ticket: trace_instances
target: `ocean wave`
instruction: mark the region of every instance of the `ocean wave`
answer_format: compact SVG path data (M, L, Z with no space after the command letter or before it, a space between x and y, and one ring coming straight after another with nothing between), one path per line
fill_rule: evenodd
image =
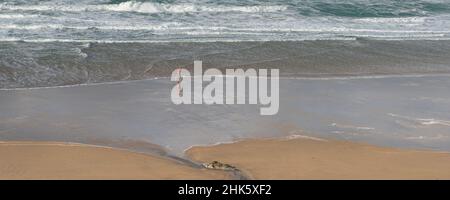
M287 6L209 6L190 4L162 4L146 2L127 1L116 5L109 5L105 7L108 10L117 11L140 12L146 13L169 12L175 13L198 12L275 12L287 10Z
M0 24L0 30L3 29L7 29L28 30L51 29L67 29L86 30L90 29L109 30L168 30L169 26L163 24L161 25L137 25L133 26L121 25L111 25L89 26L75 26L60 24L51 24L29 25L7 24Z
M149 31L165 31L164 34L208 35L229 34L256 34L279 33L331 33L350 34L349 36L368 38L372 37L383 38L407 38L414 37L418 38L439 37L445 37L450 31L446 30L440 30L436 31L430 30L401 30L379 29L366 29L344 28L274 28L248 28L212 26L182 26L178 23L162 23L164 24L152 25L147 25L143 24L135 25L113 25L115 24L107 25L78 26L59 24L45 24L33 25L11 24L0 24L0 30L4 29L9 30L38 30L53 29L57 30L64 29L87 30L105 30L132 31L136 30ZM386 35L387 33L391 33L391 35Z
M405 120L409 121L422 126L428 126L437 125L446 126L450 126L450 120L445 120L430 118L417 118L406 116L390 113L388 113L389 116Z
M328 142L328 140L316 137L308 136L307 135L293 134L294 135L290 135L286 137L284 137L288 140L299 139L311 140L323 142Z
M27 2L14 0L0 3L0 38L17 38L30 41L34 40L40 42L47 40L64 41L77 40L90 40L113 43L122 41L138 43L142 42L181 41L193 42L236 41L290 41L321 40L355 40L361 38L373 40L450 40L450 13L441 13L437 15L413 16L372 16L366 17L330 16L334 9L347 9L342 5L323 5L327 8L321 13L315 13L320 2L331 2L326 0L299 2L290 0L274 3L250 1L229 2L201 1L187 0L171 2L163 1L84 0L79 2L48 0L50 1L39 1L35 0ZM359 7L363 8L366 3L369 7L374 2L357 2ZM421 9L419 5L414 4L409 7Z
M161 41L153 40L112 40L104 39L106 40L96 39L57 39L49 38L29 39L25 39L10 37L12 38L0 38L1 43L2 42L17 42L38 43L51 43L55 42L66 43L103 43L107 44L112 43L167 43L174 42L171 40L159 40Z
M251 27L247 28L241 27L236 27L214 26L183 26L185 27L177 26L171 26L173 27L165 26L175 30L201 30L224 31L230 31L253 32L319 32L319 33L323 32L327 32L331 33L336 32L342 33L349 32L355 32L362 33L360 32L377 33L400 33L398 34L407 33L420 33L439 34L450 33L450 30L414 30L408 29L410 30L392 29L381 29L383 28L377 29L360 28L340 27L321 27L317 28L311 27L304 27L300 28L292 27L289 28L285 27ZM140 27L136 27L136 29L145 28L145 26ZM117 27L120 28L120 26Z
M166 79L170 79L170 77L152 77L154 78L150 78L135 80L128 80L116 81L91 83L84 83L68 85L52 86L33 87L15 88L0 88L0 91L18 91L37 90L49 89L66 88L81 87L92 86L109 85L113 85L131 83L143 82L153 80Z
M22 14L0 14L0 19L18 19L31 18L35 18L39 16L40 15L36 15Z
M362 127L350 125L345 125L336 123L332 123L331 126L342 129L352 129L360 131L368 131L373 130L376 128L370 127Z
M426 17L401 17L383 18L375 18L371 17L373 18L364 18L356 19L354 20L359 22L378 23L407 23L418 24L425 23L428 18Z
M178 13L201 12L245 12L249 13L256 12L278 12L287 10L287 6L265 6L261 5L257 6L213 6L190 4L167 4L148 2L127 1L117 4L93 5L16 5L0 4L0 10L21 11L54 11L73 12L96 11L104 11L127 12L154 13L160 13L164 12L169 13Z
M419 136L413 136L405 137L405 139L410 140L440 140L450 138L447 136L443 135L429 136L425 136L421 135Z
M93 43L108 44L135 43L137 44L142 43L142 44L149 43L165 43L192 42L199 43L222 42L228 43L243 42L267 42L271 41L278 42L284 42L307 41L353 41L358 39L355 37L337 37L328 37L320 38L316 37L302 38L294 38L290 39L278 38L250 38L246 39L236 38L213 38L215 37L207 38L191 38L169 39L111 39L76 39L54 38L44 38L26 39L15 37L0 37L0 42L15 42L38 43L52 43L56 42L65 43ZM423 38L397 38L393 37L391 38L380 38L382 39L371 38L372 40L401 41L406 41L421 40L425 39L429 41L449 41L450 37L443 37L435 38L431 37ZM329 79L327 78L318 78L302 77L302 79ZM367 78L375 78L379 77L383 78L386 76L368 76ZM366 78L366 76L362 76L362 78Z
M339 37L333 38L323 38L325 39L317 38L293 39L284 39L280 38L276 39L269 38L265 39L243 39L221 38L203 38L199 39L195 38L187 39L170 39L164 40L140 39L132 40L110 39L63 39L45 38L29 39L25 39L13 37L3 37L5 38L0 38L0 42L16 42L39 43L52 43L56 42L67 43L98 43L111 44L118 43L116 44L125 43L162 43L185 42L205 43L216 42L227 42L231 43L238 42L264 42L275 41L279 42L298 41L318 41L322 40L337 41L349 41L356 40L356 38L343 38Z
M349 0L344 2L340 2L324 0L315 1L307 2L305 6L311 7L313 9L318 13L322 15L345 17L364 18L377 17L381 18L386 17L401 17L424 16L432 14L438 14L447 13L450 11L450 7L447 0L426 0L404 1L382 0Z

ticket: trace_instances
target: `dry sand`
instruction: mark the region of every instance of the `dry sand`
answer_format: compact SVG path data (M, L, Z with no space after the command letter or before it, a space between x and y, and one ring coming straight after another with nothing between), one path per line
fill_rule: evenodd
M215 160L232 165L240 169L251 178L258 179L450 179L450 154L442 152L407 150L377 147L369 145L348 142L305 139L273 140L248 140L230 144L225 144L209 147L194 147L187 151L187 155L197 161L210 162Z
M235 166L250 178L257 179L450 179L450 154L443 152L409 150L379 147L364 144L349 142L298 138L296 139L255 139L207 147L193 147L186 152L187 156L198 162L210 162L215 160ZM39 142L0 142L0 179L228 179L232 178L229 174L219 170L196 169L182 164L176 161L160 157L109 148L67 143Z
M175 161L153 156L121 150L77 144L58 143L46 142L0 142L0 179L227 179L231 178L225 172L202 169L197 169L183 165Z

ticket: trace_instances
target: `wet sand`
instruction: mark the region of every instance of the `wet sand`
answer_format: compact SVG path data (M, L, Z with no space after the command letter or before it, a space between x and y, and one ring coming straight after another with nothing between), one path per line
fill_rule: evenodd
M306 134L310 136L340 140L362 141L375 145L419 149L424 148L443 151L450 151L450 94L448 90L450 79L448 75L417 76L404 76L316 79L280 79L280 109L277 115L261 116L259 110L267 105L238 104L210 105L175 105L170 99L170 91L174 84L170 79L162 79L99 85L91 85L62 88L50 88L15 90L0 90L0 139L6 141L55 141L72 142L128 149L134 151L159 154L161 150L143 144L147 142L160 146L170 154L183 157L184 150L194 145L208 146L220 142L230 142L238 139L253 138L283 137L298 134ZM126 141L141 141L142 145L132 144L122 144Z
M200 162L210 162L215 160L235 166L252 179L450 179L450 153L412 150L378 147L364 144L342 141L333 141L309 139L294 139L290 140L273 139L269 140L248 140L235 143L206 147L194 147L186 152L189 157Z
M225 172L194 168L181 164L176 161L154 156L109 148L67 143L39 142L0 142L0 179L230 179L231 177Z
M310 138L296 138L294 139L254 139L206 147L194 147L186 151L187 157L199 162L211 162L216 160L237 167L246 178L255 179L450 179L450 153L433 151L424 151L379 147L358 143L342 141L334 141ZM226 171L195 168L185 165L174 160L161 157L110 148L68 143L42 142L0 142L0 179L233 179L232 174Z

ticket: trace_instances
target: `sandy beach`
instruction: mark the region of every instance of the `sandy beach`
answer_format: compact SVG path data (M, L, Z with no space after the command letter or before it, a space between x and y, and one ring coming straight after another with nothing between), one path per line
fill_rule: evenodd
M310 139L292 139L288 140L272 139L270 140L248 140L229 144L225 144L209 147L195 147L187 151L187 155L196 161L205 162L210 162L215 160L235 166L252 179L450 179L450 153L412 150L378 147L364 144L342 141L333 141Z
M331 141L319 139L303 138L294 139L255 139L206 147L193 147L186 152L187 156L200 163L205 163L217 161L235 166L248 178L253 179L450 179L450 153L440 152L412 150L378 147L364 144L342 141ZM69 143L43 142L0 142L0 179L232 179L231 173L219 170L201 169L191 167L170 159L144 154L109 148Z
M0 179L104 179L229 179L228 174L220 171L214 171L203 169L198 169L183 165L175 161L154 156L109 148L67 143L43 142L0 142Z

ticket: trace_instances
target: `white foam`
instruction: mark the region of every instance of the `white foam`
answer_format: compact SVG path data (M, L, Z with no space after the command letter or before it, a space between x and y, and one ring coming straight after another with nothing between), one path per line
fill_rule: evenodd
M309 78L299 77L279 77L280 80L325 80L342 80L365 79L371 79L394 78L405 78L428 77L438 77L442 76L446 77L450 77L450 74L430 74L426 75L396 75L374 76L362 76L340 77L313 77ZM167 79L171 78L162 76L160 77L155 77L146 79L134 80L113 81L109 82L89 83L75 84L71 85L53 86L42 87L20 88L0 88L0 92L1 91L32 90L41 89L66 88L84 86L106 85L119 84L146 81L150 80ZM375 128L367 127L358 127L367 130L372 130ZM388 113L388 115L395 117L399 115ZM221 75L224 77L229 77L231 76ZM445 121L449 123L450 121ZM332 126L336 123L333 123Z
M117 11L138 12L149 13L166 12L175 13L198 12L272 12L283 11L288 8L285 6L203 6L192 4L160 4L147 2L143 2L127 1L129 2L124 2L117 5L110 5L103 8L107 10Z
M315 73L307 74L303 73L302 75L310 75L319 76L317 77L280 77L280 79L288 79L309 80L349 80L370 79L378 79L399 78L413 78L434 77L450 77L450 74L404 74L382 75L374 75L356 74L358 73L350 74L345 74L341 76L336 76L336 74L330 73L332 74L324 73Z
M79 29L81 30L94 28L104 30L178 30L204 31L205 34L209 34L209 31L225 31L243 34L247 33L276 32L322 32L349 33L353 32L376 33L397 33L398 35L407 34L410 36L424 37L435 36L443 37L445 33L450 33L450 31L415 30L398 30L376 29L365 29L343 28L335 28L331 27L325 28L284 28L280 27L266 28L259 28L255 27L249 28L238 28L240 27L233 28L221 26L181 26L181 24L172 22L173 23L168 23L156 25L148 25L144 24L128 25L118 24L106 25L84 26L75 26L60 24L23 25L11 24L1 24L0 29L23 29L27 30L51 28L56 29L68 28L71 29ZM354 36L361 37L367 36L370 37L400 37L395 35L390 36L382 35L365 35L361 34ZM408 37L408 35L404 35L401 37Z
M295 134L293 135L288 136L285 138L289 140L294 139L304 139L318 141L326 142L329 141L321 138L320 138L303 135Z
M357 37L386 40L417 40L421 39L434 40L449 40L450 31L414 30L359 29L347 28L288 28L276 27L264 28L252 27L248 28L236 27L210 26L186 26L183 24L172 22L171 23L153 24L107 24L78 25L64 24L31 24L27 25L23 24L0 24L0 30L31 30L35 31L46 30L57 30L70 29L86 31L86 30L125 31L150 31L154 34L166 36L169 35L191 35L200 36L217 35L217 38L203 38L191 37L176 39L176 42L194 42L214 42L218 41L223 42L254 41L303 41L326 40L356 40ZM139 43L162 42L154 40L90 40L91 42L108 43ZM83 42L88 40L71 40L71 38L53 39L54 38L33 39L29 38L28 41L37 42L44 42L52 40L62 42ZM318 34L311 34L295 35L291 38L280 37L278 33L328 33L328 35ZM236 37L221 37L221 35L246 35L248 38ZM168 38L166 42L172 42Z
M34 18L39 16L37 15L32 15L16 14L0 14L0 19L17 19L30 18Z
M450 31L446 30L411 30L389 29L381 29L383 28L377 29L360 28L342 27L321 27L317 28L309 27L300 27L302 28L294 27L290 28L282 27L267 27L263 28L257 27L253 27L251 28L234 28L231 30L240 31L244 31L267 32L337 32L341 33L350 32L354 32L377 33L396 33L400 34L407 33L424 33L435 34L450 33Z
M288 6L208 6L192 4L166 4L147 2L126 1L119 4L97 5L32 5L32 6L0 4L0 10L23 11L54 11L73 12L96 11L104 11L127 12L154 13L159 13L163 12L172 13L204 12L275 12L280 12L286 10Z
M42 43L50 43L54 42L73 43L161 43L184 42L195 42L199 43L218 42L256 42L279 41L293 41L316 40L322 40L320 39L290 39L292 40L286 39L257 39L259 38L253 39L235 39L223 38L213 39L215 38L209 39L203 39L199 40L195 38L189 39L181 39L173 40L175 39L161 40L123 40L115 39L117 40L111 39L106 40L86 39L56 39L50 38L28 39L24 39L13 37L3 37L5 38L0 38L0 42L19 42ZM354 38L328 38L327 40L357 40Z
M334 123L332 123L331 126L338 128L347 129L362 130L373 130L376 128L370 127L361 127L349 125L345 125Z
M164 79L169 79L169 77L153 77L155 78L151 78L136 80L131 80L115 81L107 82L89 83L85 83L68 85L54 86L39 87L21 88L0 88L0 91L21 91L34 90L49 89L64 88L83 87L90 86L109 85L123 84L126 83L140 82L152 80L156 80L166 78Z
M439 125L450 126L450 121L443 120L429 119L422 119L420 120L422 125Z
M428 19L425 17L402 17L400 18L395 17L391 18L366 18L356 19L355 21L363 22L376 23L416 23L423 23Z
M61 29L66 27L63 25L52 24L40 25L25 25L7 24L8 25L2 24L0 29L9 29L26 30L30 30L47 29Z
M40 43L51 43L55 42L70 43L107 43L105 44L112 43L167 43L174 42L171 40L162 40L158 41L152 40L105 40L85 39L53 39L49 38L31 39L24 39L12 37L11 38L7 37L8 38L0 38L0 41L5 42L19 42ZM209 41L205 41L203 42L207 42Z
M28 30L50 29L69 29L86 30L90 29L111 30L168 30L169 26L165 24L159 25L132 25L134 26L126 25L111 25L89 26L75 26L60 24L48 24L32 25L28 25L6 24L0 24L0 29L7 29Z
M405 139L412 140L441 140L449 137L447 136L440 135L434 136L425 136L421 135L419 136L415 136L405 137Z
M430 118L417 118L406 116L390 113L388 113L389 116L398 118L414 122L414 123L419 124L423 126L440 125L446 126L450 126L450 122L449 120L445 120Z

